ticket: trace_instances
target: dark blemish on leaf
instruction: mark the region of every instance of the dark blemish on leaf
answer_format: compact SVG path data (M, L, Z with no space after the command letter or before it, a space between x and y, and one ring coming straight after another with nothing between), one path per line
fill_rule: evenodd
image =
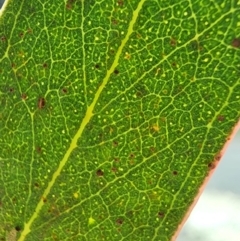
M123 0L119 0L117 1L118 5L122 7L124 3L124 1Z
M39 153L43 152L42 151L41 147L37 146L36 148L36 152Z
M130 155L130 158L134 158L135 156L132 152Z
M39 188L39 183L34 183L34 186L37 188Z
M116 220L117 225L122 225L123 223L123 219L120 219L120 218Z
M66 8L70 10L72 9L73 5L75 0L68 0L66 4Z
M114 160L115 162L119 162L121 160L119 158L115 157Z
M98 175L96 176L102 177L104 174L102 170L100 169L98 169L96 173Z
M152 153L156 152L155 151L155 147L150 147L151 154Z
M18 224L15 228L15 229L18 233L21 229L21 228Z
M47 200L44 196L42 199L45 204L47 201Z
M221 115L220 114L217 118L219 122L222 122L224 120L224 116Z
M13 62L11 65L12 68L15 68L16 66Z
M177 42L174 38L171 38L170 43L171 46L176 46Z
M20 38L21 36L21 39L24 35L24 33L22 31L19 35Z
M209 163L208 166L209 169L211 170L215 168L215 164L213 163Z
M95 66L96 69L99 69L100 67L99 63L98 65L97 63Z
M240 38L236 38L234 39L233 40L231 46L232 44L232 47L236 48L240 48Z
M62 88L62 93L65 94L67 93L67 89L66 88Z
M174 67L176 67L177 63L176 65L176 62L173 62L172 65Z
M118 146L118 142L117 141L113 141L113 146L116 147Z
M173 175L177 175L179 173L177 171L173 171Z
M118 23L119 22L115 19L111 19L113 20L111 21L113 25L117 25Z
M115 173L117 172L117 168L116 167L112 167L111 170L114 174Z
M222 155L220 154L218 154L215 156L215 160L218 161L221 159Z
M163 218L165 215L163 212L158 212L158 217Z
M114 71L114 75L115 73L116 75L120 73L119 72L116 68Z
M2 40L3 42L7 40L5 36L2 36L1 38L1 42Z
M29 28L27 31L28 33L32 33L33 31L33 30Z
M44 63L43 66L43 68L47 68L47 63Z
M26 100L27 96L25 93L21 93L23 94L21 96L22 100Z
M14 92L14 88L9 88L9 92L12 93Z
M44 108L46 103L45 104L45 99L43 98L39 98L38 103L38 108L40 109Z

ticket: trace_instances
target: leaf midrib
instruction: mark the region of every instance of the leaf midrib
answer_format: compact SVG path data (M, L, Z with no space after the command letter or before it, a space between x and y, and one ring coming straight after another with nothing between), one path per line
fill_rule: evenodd
M77 143L79 139L80 139L85 128L93 116L94 108L104 88L107 84L111 75L117 66L121 54L123 49L127 42L130 36L133 32L133 27L136 21L140 11L143 5L146 0L141 0L136 8L133 12L133 16L129 24L125 37L122 41L117 51L113 62L109 70L108 69L106 75L98 89L92 102L88 107L85 115L83 119L77 132L73 138L70 145L63 158L60 162L58 168L54 173L51 180L48 184L47 188L44 191L42 197L38 203L33 214L30 218L29 221L24 224L24 228L18 240L19 241L24 241L26 237L31 230L31 226L34 221L38 216L44 204L43 199L47 197L51 190L57 178L61 173L62 170L66 164L73 150L77 147Z

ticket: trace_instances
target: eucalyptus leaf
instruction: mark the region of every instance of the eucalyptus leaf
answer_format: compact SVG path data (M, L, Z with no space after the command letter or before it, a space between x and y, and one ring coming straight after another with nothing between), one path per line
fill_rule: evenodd
M130 241L135 240L164 241L171 240L206 177L220 159L223 146L240 116L240 0L191 0L88 0L20 1L10 0L5 3L0 22L0 236L0 240L15 241L52 241L73 240L86 241L91 240Z

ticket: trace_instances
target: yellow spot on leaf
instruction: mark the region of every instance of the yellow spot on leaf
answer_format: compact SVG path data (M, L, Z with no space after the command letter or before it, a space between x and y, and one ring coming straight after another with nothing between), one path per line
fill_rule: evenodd
M124 58L126 59L130 59L131 55L127 52L126 51Z
M88 225L93 225L95 222L95 218L94 220L91 216L88 221Z
M152 127L153 131L158 132L160 129L158 125L159 124L154 124Z
M73 195L75 199L76 197L76 200L79 196L78 192L75 192Z

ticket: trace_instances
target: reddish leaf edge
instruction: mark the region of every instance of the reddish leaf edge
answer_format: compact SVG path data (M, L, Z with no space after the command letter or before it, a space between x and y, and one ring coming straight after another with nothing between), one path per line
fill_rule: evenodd
M176 241L184 225L188 219L191 213L198 201L205 188L212 176L214 172L218 166L228 147L231 142L234 138L236 134L240 129L240 118L237 123L232 129L228 137L226 142L221 150L216 156L213 162L212 163L212 167L203 182L199 189L197 194L192 203L188 209L184 217L178 227L175 233L171 239L171 241Z

